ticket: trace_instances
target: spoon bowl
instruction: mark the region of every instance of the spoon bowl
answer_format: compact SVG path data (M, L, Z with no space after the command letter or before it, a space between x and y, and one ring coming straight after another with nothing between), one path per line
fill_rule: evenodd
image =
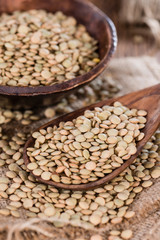
M145 135L143 139L137 143L137 151L132 157L127 160L118 168L111 173L106 175L105 177L101 178L96 181L83 184L75 185L71 184L69 185L52 181L48 181L44 180L40 177L35 176L37 180L46 184L52 185L58 188L82 191L96 188L103 185L114 178L127 168L135 159L141 151L144 146L157 129L160 123L160 84L159 84L152 87L142 90L128 94L124 96L113 99L105 100L81 109L75 111L60 117L49 122L34 131L38 131L41 129L45 129L48 127L53 127L54 125L58 126L60 122L71 121L84 113L86 109L92 110L96 107L101 107L105 105L112 105L116 101L118 101L129 108L141 109L147 111L147 121L145 126L142 131ZM26 143L24 149L23 156L26 167L30 162L29 158L27 154L27 147L33 147L35 139L31 136ZM34 175L32 171L30 172Z

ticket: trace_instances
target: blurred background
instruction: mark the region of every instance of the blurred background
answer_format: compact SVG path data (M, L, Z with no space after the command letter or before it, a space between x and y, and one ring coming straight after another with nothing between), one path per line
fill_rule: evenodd
M124 0L89 0L97 6L109 16L114 22L117 28L118 36L119 40L118 47L116 54L116 57L123 56L133 56L152 55L157 54L160 46L160 0L130 0L132 1Z

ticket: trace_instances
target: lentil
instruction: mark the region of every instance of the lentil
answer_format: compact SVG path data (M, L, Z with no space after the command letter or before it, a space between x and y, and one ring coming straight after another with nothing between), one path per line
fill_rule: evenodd
M92 235L90 239L91 240L103 240L102 236L101 236L97 234L96 235Z
M159 166L158 146L160 142L160 134L158 130L154 136L153 136L144 147L141 154L137 158L134 163L116 178L102 187L97 189L84 192L75 191L74 193L66 190L59 190L53 187L36 182L26 168L22 159L17 160L12 157L17 151L22 155L24 143L27 139L27 134L22 132L27 130L30 135L30 129L22 125L22 121L24 117L32 122L38 118L33 111L12 111L4 109L0 109L0 113L5 117L5 124L2 123L1 127L5 129L6 124L9 123L6 127L10 127L12 131L7 131L7 135L0 130L1 141L0 139L0 158L4 161L4 165L1 167L3 174L0 178L0 182L7 184L8 188L1 196L3 199L8 194L6 206L1 206L0 214L11 215L11 212L16 210L21 213L21 207L24 214L29 218L38 217L45 217L44 210L51 206L55 208L55 213L54 218L58 220L65 213L70 214L70 221L76 226L80 224L86 227L91 227L95 226L90 221L90 216L97 214L100 218L100 225L105 224L109 222L117 222L117 218L115 221L111 220L118 217L122 219L127 218L124 216L133 216L134 214L128 211L134 199L139 193L135 193L133 189L138 186L142 186L145 181L149 181L154 182L151 172L159 169L158 164ZM98 79L80 91L77 99L75 95L71 95L66 99L55 107L56 116L59 114L73 110L83 105L88 105L98 100L98 98L104 98L113 96L117 90L114 86L109 86L104 80ZM118 194L114 189L117 185L122 185L128 190L129 194L127 199L124 203L124 207L119 207L114 204ZM6 170L9 171L9 165L12 163L17 163L21 170L19 172L15 172L15 178L6 177ZM90 212L87 212L87 217L79 206L79 202L88 202ZM27 210L23 204L25 198L30 198L33 202L33 206ZM77 201L74 207L67 205L65 201L69 198L75 198ZM18 125L21 127L21 132L13 131L12 120L16 120ZM102 197L105 201L105 206L101 206L94 201L98 197ZM17 203L10 200L11 195L16 195L21 198ZM6 152L8 148L12 148L16 151L9 156ZM143 172L143 177L141 178L137 177L137 171ZM34 185L34 187L27 187L29 186L27 181L31 181ZM86 144L81 143L78 146L81 150ZM109 92L105 91L102 86L108 86ZM121 236L121 231L118 236L109 236L108 239L114 240L109 237L116 237ZM97 134L101 133L95 127L94 130ZM102 144L102 149L107 147L106 144ZM87 145L87 149L91 147L89 141ZM94 94L100 90L98 97ZM19 182L20 186L12 185ZM66 194L64 199L62 194ZM106 210L101 208L106 206ZM61 224L56 224L57 228ZM152 153L154 158L150 157ZM83 97L86 93L87 97ZM38 207L38 211L34 209ZM92 115L90 112L88 115Z
M123 232L122 230L121 237L124 239L130 239L131 238L133 233L132 232L131 230L124 230Z
M42 170L41 174L42 180L52 180L57 182L61 182L65 184L75 184L86 183L91 181L95 181L104 176L110 173L115 169L121 166L121 164L137 151L136 146L137 137L141 134L140 131L136 137L126 128L127 132L124 137L120 137L120 130L116 129L116 126L120 124L121 120L120 109L125 108L120 103L116 102L113 106L104 106L101 108L96 108L92 111L87 110L82 117L80 116L70 122L61 122L58 127L54 126L51 131L54 133L48 133L50 128L46 129L42 129L38 132L33 133L32 135L35 139L35 143L33 148L28 148L27 153L32 162L26 167L30 170L34 170L38 169ZM138 123L130 123L130 119L135 118L138 122L139 115L136 116L136 114L128 116L123 113L126 117L125 124L129 129L137 130L139 127ZM110 121L115 124L115 128L109 127L106 129L100 126L101 121ZM125 193L120 193L117 197L121 200L126 200L129 196ZM123 192L125 186L121 185L119 186L115 186L115 191L119 192ZM42 156L46 155L48 160L44 160ZM116 115L116 110L118 107L118 115ZM88 118L88 112L92 117ZM134 191L139 191L136 187ZM125 107L126 111L130 110ZM116 203L120 205L120 201ZM70 144L67 144L68 140ZM47 149L45 154L45 149ZM52 167L50 171L50 166Z
M43 10L28 10L30 11L18 12L14 12L11 14L2 14L0 17L0 21L3 26L0 31L1 52L0 73L0 85L19 86L31 86L33 87L38 86L51 85L63 82L83 74L91 70L100 61L98 51L98 42L90 36L85 27L85 26L78 24L74 17L64 15L62 12L50 13ZM0 116L0 123L3 123L4 119L3 116ZM53 117L53 113L47 111L46 114ZM14 24L9 24L7 23L14 20ZM70 22L67 25L63 22ZM15 31L12 31L14 25Z
M17 190L13 188L8 192L9 188L3 191L7 192L9 196L10 202L7 210L1 210L0 213L6 215L11 214L16 217L19 217L19 214L13 209L17 209L23 206L28 211L31 211L31 214L28 212L26 216L32 217L32 210L34 213L34 217L42 211L43 211L46 216L55 216L58 209L61 208L65 208L61 214L66 212L68 208L69 209L77 212L81 212L81 216L80 219L86 219L82 216L88 216L85 221L89 222L95 226L106 223L110 220L112 224L117 224L121 222L123 218L131 218L136 214L132 211L125 211L129 208L126 204L126 209L119 211L122 207L121 203L117 202L117 197L120 196L124 199L131 200L131 193L136 187L132 189L131 187L133 183L129 181L132 176L133 180L135 175L136 177L137 169L144 169L140 159L137 158L136 168L132 171L132 167L126 171L125 176L124 173L120 174L121 181L115 179L109 184L105 185L103 188L99 188L92 191L88 191L85 193L77 192L79 191L73 193L69 191L63 190L61 194L57 189L53 188L48 187L45 185L31 182L27 180L19 182L19 185L17 185ZM0 182L7 185L9 182L9 177L1 177ZM44 196L46 199L43 206L41 202L42 207L38 210L37 208L39 204ZM158 168L154 165L152 165L150 172ZM126 233L120 236L124 239L129 236L129 233L126 237ZM26 194L31 193L31 199L26 198ZM109 202L107 197L111 197L112 200ZM18 189L23 190L22 195ZM115 204L119 204L116 206L117 210L114 208ZM131 177L127 180L126 176L130 176ZM47 205L49 200L51 205ZM155 159L159 156L155 155ZM140 191L136 191L135 195ZM27 174L27 179L30 175ZM133 203L130 200L129 204ZM123 215L118 214L121 212ZM148 158L148 164L150 161ZM68 220L68 215L66 217ZM15 162L17 161L13 159ZM141 183L145 182L145 180Z

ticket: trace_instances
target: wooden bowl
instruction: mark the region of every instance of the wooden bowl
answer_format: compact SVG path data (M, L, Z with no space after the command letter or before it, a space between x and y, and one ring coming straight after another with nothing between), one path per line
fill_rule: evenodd
M113 23L105 14L92 4L86 1L82 0L67 0L63 1L59 0L17 0L1 0L0 8L0 12L10 13L16 10L22 11L32 9L44 9L51 12L61 11L65 14L75 17L79 23L85 25L88 31L94 38L98 40L99 44L100 63L87 73L62 83L49 86L24 87L0 86L0 106L11 105L11 107L18 108L22 107L29 108L35 106L50 105L58 101L62 98L93 80L106 68L107 64L114 52L116 48L117 44L117 36L115 27Z

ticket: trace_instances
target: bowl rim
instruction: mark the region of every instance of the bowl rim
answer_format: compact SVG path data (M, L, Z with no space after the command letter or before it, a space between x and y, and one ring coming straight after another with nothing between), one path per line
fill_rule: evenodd
M75 2L79 2L84 4L89 7L93 11L103 18L106 24L106 30L108 33L109 39L108 50L105 54L104 56L99 63L88 72L75 78L69 80L61 83L53 84L55 85L43 86L37 86L33 87L29 86L12 86L0 85L0 95L17 96L34 96L45 95L62 92L70 90L75 88L86 83L90 82L103 72L107 64L114 53L117 47L117 41L118 43L116 27L113 22L108 16L92 3L87 1L81 0L74 0Z

